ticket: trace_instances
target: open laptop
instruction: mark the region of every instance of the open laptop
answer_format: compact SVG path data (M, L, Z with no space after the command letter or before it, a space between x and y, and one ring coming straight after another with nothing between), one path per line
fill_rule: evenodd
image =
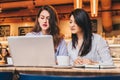
M35 66L46 67L50 67L55 65L55 54L54 49L53 40L52 36L48 35L42 35L38 37L38 36L33 37L29 36L12 36L8 37L8 44L9 48L13 61L13 65L16 66Z

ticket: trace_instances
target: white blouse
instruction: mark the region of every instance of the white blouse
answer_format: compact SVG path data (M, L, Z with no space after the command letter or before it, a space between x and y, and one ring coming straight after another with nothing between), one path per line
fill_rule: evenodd
M86 58L96 62L99 62L100 65L113 65L112 56L111 58L109 47L106 41L107 40L104 40L101 36L97 34L93 34L92 42L92 46L91 51L86 55L82 57L85 58ZM72 48L72 42L69 42L67 47L68 49L68 54L70 57L70 64L73 65L74 60L77 59L79 50L77 47L76 49Z

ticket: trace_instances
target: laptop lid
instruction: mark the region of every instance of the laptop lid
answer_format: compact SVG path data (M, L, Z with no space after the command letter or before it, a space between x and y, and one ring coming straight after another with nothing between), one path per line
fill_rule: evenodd
M44 66L48 67L46 66L51 66L55 65L55 54L54 49L53 40L52 36L48 35L42 35L38 37L38 36L33 37L29 36L12 36L8 37L8 44L9 48L13 61L14 66Z

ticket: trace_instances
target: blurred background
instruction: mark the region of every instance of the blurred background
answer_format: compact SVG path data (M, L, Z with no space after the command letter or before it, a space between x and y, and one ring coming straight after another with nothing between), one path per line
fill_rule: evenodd
M120 60L116 58L120 58L120 0L0 0L0 42L2 46L2 48L4 48L8 49L7 41L7 37L10 36L23 36L31 30L34 25L36 15L40 6L45 5L52 5L57 10L60 21L59 27L61 31L62 35L63 34L66 41L67 43L71 38L71 34L69 26L69 15L72 10L76 8L81 8L85 9L88 13L91 19L92 27L93 32L96 33L100 34L102 37L106 39L110 47L112 56L117 59L114 60L120 61Z

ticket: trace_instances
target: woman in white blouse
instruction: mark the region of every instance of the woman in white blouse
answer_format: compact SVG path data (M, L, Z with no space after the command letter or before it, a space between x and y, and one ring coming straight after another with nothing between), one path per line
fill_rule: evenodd
M68 42L68 54L70 57L70 61L72 65L81 64L92 64L109 65L113 65L112 56L111 58L110 51L108 45L104 39L99 35L94 33L92 33L92 30L91 21L86 11L82 9L76 9L72 11L70 15L70 27L72 35L72 40L69 44Z
M49 5L44 5L46 6L41 6L41 8L40 8L36 17L36 20L35 25L32 31L31 32L26 34L26 36L34 36L47 35L51 35L53 36L53 40L54 44L55 54L56 56L60 55L65 56L67 55L67 46L65 41L61 35L60 36L60 31L58 25L59 23L56 10L54 9L55 8Z

